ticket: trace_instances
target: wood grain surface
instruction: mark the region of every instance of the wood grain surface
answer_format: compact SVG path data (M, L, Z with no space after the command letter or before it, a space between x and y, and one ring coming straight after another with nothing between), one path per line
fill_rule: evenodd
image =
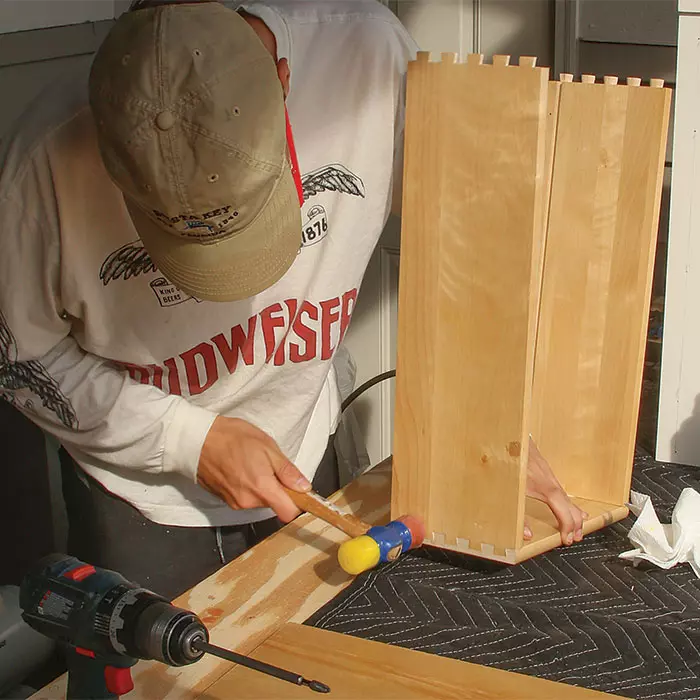
M628 500L638 415L669 113L670 90L663 88L564 82L561 89L533 391L532 434L569 494L604 502L622 504Z
M394 466L400 462L401 468L392 470L391 511L394 519L404 513L419 515L424 518L429 509L432 478L431 464L434 437L432 429L433 407L429 398L434 383L435 359L429 349L435 337L437 321L436 313L437 293L435 282L438 274L439 251L437 235L441 201L436 194L442 186L443 171L441 164L444 135L441 92L443 71L440 63L428 61L425 53L418 53L418 60L408 64L404 153L404 164L397 336L397 365L394 424ZM416 348L414 352L400 350L412 345ZM425 238L433 242L420 245ZM414 285L413 291L406 285Z
M556 548L562 546L561 537L556 519L551 510L546 504L529 496L526 500L526 508L527 520L533 534L532 539L525 542L523 547L517 552L516 561L520 562ZM579 506L588 516L583 523L583 532L584 536L624 519L629 513L627 506L622 504L612 504L580 498L572 497L572 502Z
M350 584L354 578L343 572L337 561L337 548L348 536L310 514L300 517L175 600L175 604L195 612L209 628L212 643L247 654L288 621L303 622ZM207 656L189 667L173 668L153 661L140 661L133 669L135 688L128 696L129 700L159 700L192 699L200 697L208 687L230 669L230 663ZM387 460L360 477L329 500L370 524L385 524L389 519L391 461ZM66 677L62 677L31 696L36 700L61 700L65 699Z
M493 57L493 64L483 65L479 56L469 56L466 64L454 63L450 56L431 63L424 55L410 66L406 122L404 188L399 296L392 517L407 511L424 519L428 534L436 532L449 542L467 538L477 550L482 542L493 546L496 554L518 548L522 541L527 430L534 360L537 296L540 284L539 253L544 227L548 70L534 67L506 65L505 57Z
M305 626L286 624L255 651L255 658L300 674L309 679L326 683L331 689L330 694L320 695L310 690L237 666L206 691L206 700L313 700L318 697L343 700L602 700L615 697L608 694L430 654Z

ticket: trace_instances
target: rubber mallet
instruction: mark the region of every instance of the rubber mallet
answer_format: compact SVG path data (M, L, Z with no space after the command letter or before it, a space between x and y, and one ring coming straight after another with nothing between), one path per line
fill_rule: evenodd
M312 514L337 528L352 538L341 545L338 552L338 560L341 567L346 573L357 575L373 568L379 564L397 559L403 552L420 547L424 541L425 533L423 524L418 518L407 515L382 526L370 526L351 514L345 513L329 501L313 491L303 493L289 489L285 489L297 507L301 510Z

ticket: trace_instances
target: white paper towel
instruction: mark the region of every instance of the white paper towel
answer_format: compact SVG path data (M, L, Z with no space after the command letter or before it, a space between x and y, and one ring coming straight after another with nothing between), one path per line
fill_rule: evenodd
M636 563L641 560L645 560L667 570L679 563L688 562L697 576L700 578L700 494L694 489L684 488L674 508L670 524L661 524L649 496L631 491L630 509L638 518L630 530L629 539L637 548L618 555L623 559L631 560Z

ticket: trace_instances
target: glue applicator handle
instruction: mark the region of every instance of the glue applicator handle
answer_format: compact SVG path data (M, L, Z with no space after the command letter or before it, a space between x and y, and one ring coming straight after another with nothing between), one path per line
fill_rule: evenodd
M297 507L304 512L308 512L337 528L351 537L358 537L365 534L371 527L351 514L345 513L329 501L313 491L305 492L299 492L285 487L285 490Z

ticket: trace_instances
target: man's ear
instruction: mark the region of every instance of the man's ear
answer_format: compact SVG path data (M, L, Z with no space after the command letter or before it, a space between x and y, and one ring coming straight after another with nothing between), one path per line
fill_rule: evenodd
M279 79L282 85L285 98L288 96L290 87L290 79L291 73L288 62L286 58L281 58L277 64L277 70Z

